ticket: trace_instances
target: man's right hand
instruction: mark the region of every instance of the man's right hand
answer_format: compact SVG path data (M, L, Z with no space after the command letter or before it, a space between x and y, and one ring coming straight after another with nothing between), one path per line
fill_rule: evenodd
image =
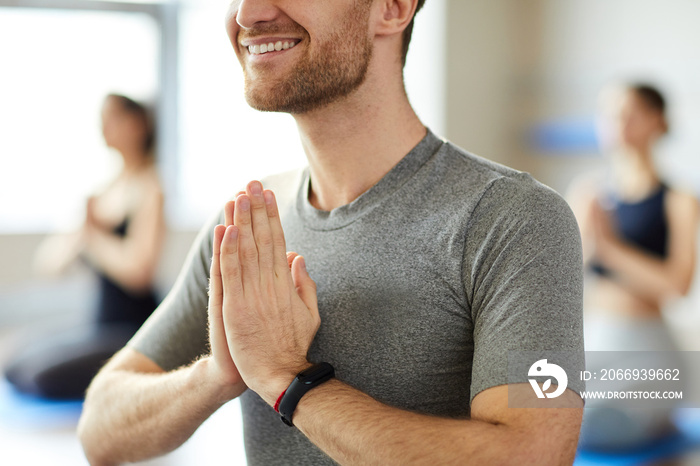
M215 227L208 310L210 354L186 366L166 371L147 356L128 346L119 351L99 372L89 388L78 428L78 435L91 465L109 465L140 461L162 455L175 449L187 440L206 419L228 401L238 396L247 389L231 357L223 325L222 307L223 293L219 264L220 244L225 225ZM225 224L233 224L233 201L225 206Z
M223 314L223 289L220 265L221 242L227 227L233 224L233 216L235 201L228 201L224 209L225 225L217 225L214 230L213 247L213 252L210 270L209 299L208 307L209 337L211 352L211 362L210 367L213 379L223 390L223 395L226 399L221 401L227 401L241 394L246 388L231 356L224 329Z

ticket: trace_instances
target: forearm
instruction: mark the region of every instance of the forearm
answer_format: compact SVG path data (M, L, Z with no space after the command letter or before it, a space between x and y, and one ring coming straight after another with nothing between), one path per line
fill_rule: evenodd
M78 433L88 459L92 465L109 465L142 460L158 456L173 450L185 442L206 419L228 400L240 394L245 387L230 388L224 392L218 387L207 383L210 359L203 359L193 364L173 372L150 374L114 370L98 375L89 389L78 429Z
M131 239L120 239L96 230L91 234L85 250L86 259L108 276L128 289L141 290L150 285L155 268L156 257L151 251L138 251Z
M546 450L538 447L527 434L505 425L473 420L440 418L405 411L387 406L358 391L336 380L332 380L308 392L299 404L294 415L294 423L310 440L335 460L344 465L361 464L396 465L419 464L521 464L525 458L530 464L562 464L561 459L548 458Z
M84 239L80 232L76 232L69 234L52 236L44 240L37 250L34 260L34 267L39 274L53 276L63 273L70 265L74 263L83 249Z
M626 285L637 293L654 301L658 301L672 296L686 294L688 285L669 262L661 258L654 257L626 244L619 242L605 250L605 264L612 268Z

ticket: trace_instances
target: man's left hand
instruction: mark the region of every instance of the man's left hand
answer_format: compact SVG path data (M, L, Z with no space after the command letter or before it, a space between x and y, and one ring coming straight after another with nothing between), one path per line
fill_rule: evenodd
M245 194L238 195L233 212L233 225L228 226L221 242L221 270L224 295L223 304L223 318L227 341L234 362L247 386L272 405L300 371L310 366L307 357L308 350L320 324L315 284L306 271L304 258L294 253L287 254L285 241L276 200L272 191L264 190L260 182L254 181L248 184Z

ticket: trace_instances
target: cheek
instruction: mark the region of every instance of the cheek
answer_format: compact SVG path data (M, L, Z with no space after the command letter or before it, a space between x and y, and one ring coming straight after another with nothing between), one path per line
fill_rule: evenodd
M237 37L240 27L237 22L238 7L240 3L240 0L232 2L226 15L225 20L225 28L232 44L235 47Z
M126 122L122 131L122 133L126 137L130 139L140 139L144 133L144 128L140 121L135 119L131 119Z
M631 128L631 132L637 139L642 140L649 137L653 133L656 131L656 123L648 118L641 118L641 117L635 120Z

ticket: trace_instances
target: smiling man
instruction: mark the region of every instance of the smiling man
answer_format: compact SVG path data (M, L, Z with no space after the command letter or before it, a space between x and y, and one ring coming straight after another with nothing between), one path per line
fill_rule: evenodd
M580 384L573 379L559 397L540 400L528 382L527 370L513 380L508 373L508 352L550 350L574 354L569 373L583 369L580 235L571 212L559 196L527 175L472 155L436 137L419 120L408 102L403 83L403 69L415 13L424 0L245 0L232 2L227 20L228 35L245 74L245 95L251 107L294 115L309 163L307 169L249 183L198 236L174 289L132 341L105 366L90 387L78 431L88 458L95 466L150 458L178 448L219 406L239 396L242 406L249 465L335 464L564 464L573 462L581 418Z

